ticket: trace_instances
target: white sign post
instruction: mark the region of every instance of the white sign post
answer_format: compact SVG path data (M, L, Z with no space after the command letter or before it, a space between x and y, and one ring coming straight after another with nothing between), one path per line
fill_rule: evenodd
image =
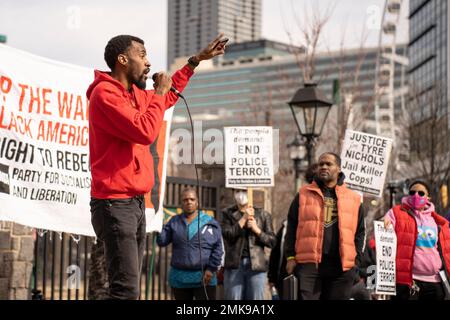
M224 127L225 139L225 156L226 188L253 187L274 187L273 146L273 138L272 127Z
M348 130L346 132L344 144L341 155L342 163L341 168L346 177L345 183L353 190L363 192L368 195L382 197L383 190L392 146L392 139L382 137L356 131Z
M384 223L379 221L375 221L374 224L376 247L376 259L377 263L376 276L376 294L392 295L396 295L396 258L397 238L394 229L391 227L387 229L384 228Z

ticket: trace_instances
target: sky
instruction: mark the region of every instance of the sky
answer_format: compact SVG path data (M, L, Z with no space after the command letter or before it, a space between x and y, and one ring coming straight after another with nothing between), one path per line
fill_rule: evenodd
M52 59L74 64L103 70L107 69L103 59L103 50L108 40L117 34L130 34L140 37L145 41L153 72L166 70L167 40L167 0L129 0L125 1L113 0L0 0L0 34L6 34L8 38L7 45ZM319 44L319 49L323 51L338 49L342 46L348 48L359 47L362 43L366 46L377 46L379 39L379 28L385 0L263 0L262 34L263 38L290 43L287 31L292 34L293 44L303 44L298 26L310 20L313 11L324 13L331 8L331 14ZM404 28L399 42L406 42L408 29Z

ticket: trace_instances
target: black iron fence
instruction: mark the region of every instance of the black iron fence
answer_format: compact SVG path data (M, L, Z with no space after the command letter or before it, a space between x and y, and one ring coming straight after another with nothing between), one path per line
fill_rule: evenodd
M97 291L106 285L105 271L102 256L102 250L98 251L100 246L95 243L95 238L83 236L80 237L51 231L37 230L35 245L35 254L32 281L32 299L59 300L83 300L99 298L89 290L90 282L95 284ZM140 299L151 300L172 300L172 293L168 285L168 272L171 255L171 246L164 248L159 248L156 244L156 232L147 235L143 267L141 277L141 294ZM177 208L181 206L181 191L186 187L197 187L197 180L167 177L164 207ZM220 185L201 181L198 191L201 209L218 213L219 207Z

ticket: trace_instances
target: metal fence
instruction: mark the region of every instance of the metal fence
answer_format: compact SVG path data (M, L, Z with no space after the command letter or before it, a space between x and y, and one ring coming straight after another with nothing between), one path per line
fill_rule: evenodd
M99 275L95 274L91 282L102 283L100 278L105 275L104 266L91 265L92 250L99 246L94 242L95 238L83 236L80 237L51 231L38 230L35 243L34 262L32 280L32 299L59 300L86 300L92 298L89 292L90 270L100 269ZM156 232L147 235L141 279L141 294L140 299L147 300L172 300L172 293L168 285L168 272L171 255L171 247L159 248L156 244ZM167 177L164 207L181 207L181 192L186 187L196 187L196 180ZM219 209L220 185L201 181L198 191L201 209L213 211L216 215ZM96 262L103 259L95 259Z

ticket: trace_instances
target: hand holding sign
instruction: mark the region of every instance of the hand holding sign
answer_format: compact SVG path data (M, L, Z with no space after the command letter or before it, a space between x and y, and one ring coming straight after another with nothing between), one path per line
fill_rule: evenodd
M251 218L254 219L254 209L253 207L249 205L246 209L246 213L250 219Z
M262 231L261 230L258 226L256 221L253 215L249 217L247 221L247 228L248 228L258 236L260 235Z
M392 223L390 219L386 218L385 218L384 222L384 226L386 230L390 228L389 227L393 226L392 225Z

